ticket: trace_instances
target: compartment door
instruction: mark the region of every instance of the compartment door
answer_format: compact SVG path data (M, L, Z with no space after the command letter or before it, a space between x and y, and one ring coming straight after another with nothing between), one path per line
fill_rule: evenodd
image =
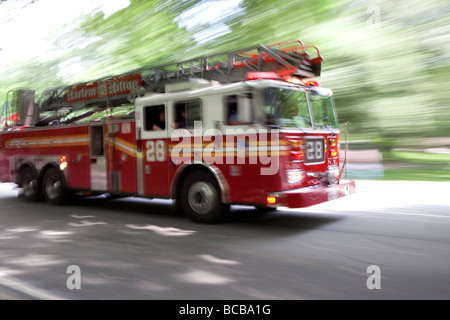
M90 135L90 178L91 190L98 191L108 191L107 184L108 186L107 175L107 163L105 155L105 142L104 125L98 125L90 127L89 137Z

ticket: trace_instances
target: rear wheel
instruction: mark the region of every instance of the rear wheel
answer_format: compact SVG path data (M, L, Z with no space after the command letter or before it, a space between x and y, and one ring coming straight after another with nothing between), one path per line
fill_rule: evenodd
M69 198L68 193L65 187L65 180L62 174L58 170L54 168L49 168L44 176L43 183L43 193L46 201L52 204L63 204L67 202Z
M184 211L190 219L196 222L209 223L217 223L223 220L230 206L221 202L221 193L217 181L210 175L204 172L198 171L190 174L186 180L182 188L180 197L181 205Z
M35 201L39 200L41 196L41 192L36 174L35 174L31 168L27 168L22 171L20 183L23 190L23 198L28 201Z

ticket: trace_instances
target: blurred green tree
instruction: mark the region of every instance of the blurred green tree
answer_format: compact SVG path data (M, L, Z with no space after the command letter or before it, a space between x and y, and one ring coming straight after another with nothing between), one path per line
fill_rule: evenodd
M376 138L390 147L394 138L440 135L450 135L449 91L447 87L450 79L450 38L449 34L450 8L445 0L434 0L426 3L407 1L343 1L263 0L249 1L242 2L247 14L230 23L233 32L217 39L213 42L231 48L233 44L268 43L286 39L300 39L307 43L314 43L319 46L324 57L321 84L334 90L337 107L341 122L351 122L351 134L357 138Z
M215 22L210 19L201 20L192 9L218 6L218 1L208 0L131 0L129 6L107 17L100 11L86 14L62 27L47 38L54 45L46 57L37 57L31 61L13 61L0 75L0 96L4 97L8 90L19 87L28 87L41 91L45 88L78 82L130 71L134 69L194 58L198 56L244 48L257 44L267 44L288 40L300 39L304 42L318 45L324 57L322 75L319 81L322 85L333 89L340 122L350 122L351 137L378 139L389 149L398 138L450 135L450 114L449 110L450 92L450 7L446 0L415 1L353 0L334 1L330 0L307 1L303 0L243 0L236 3L235 13L224 12ZM194 21L189 28L183 19ZM197 41L199 33L203 35L203 41Z

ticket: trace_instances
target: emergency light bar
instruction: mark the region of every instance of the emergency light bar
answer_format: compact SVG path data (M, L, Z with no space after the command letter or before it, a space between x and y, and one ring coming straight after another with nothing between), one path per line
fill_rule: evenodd
M274 72L247 72L246 76L246 80L256 80L263 79L274 80L278 80L282 79L280 75Z
M303 84L306 86L320 87L319 83L316 81L308 80L310 81L307 81Z
M275 72L269 71L265 71L267 72L247 72L245 78L248 82L248 80L281 80L286 81L290 83L301 85L309 87L320 87L320 84L316 81L311 80L304 82L300 79L295 76L287 75L282 76L281 74Z

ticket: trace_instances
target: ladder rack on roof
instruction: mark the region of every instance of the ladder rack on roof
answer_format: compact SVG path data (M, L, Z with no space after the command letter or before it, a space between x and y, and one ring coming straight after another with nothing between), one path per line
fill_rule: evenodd
M241 50L197 58L190 60L158 67L142 70L142 74L145 84L155 90L159 90L163 89L160 84L188 78L200 78L210 80L214 80L225 83L244 81L247 72L258 71L272 71L277 73L294 75L300 78L307 78L320 76L322 59L318 47L306 46L299 41L296 43L283 43L267 46L261 45ZM317 53L317 57L311 58L307 51L307 48L314 48Z
M91 83L105 83L113 79L129 77L139 74L140 86L123 95L104 95L100 98L94 99L90 102L97 102L109 103L113 100L124 99L132 100L146 92L164 92L166 84L194 78L199 78L226 83L245 81L247 72L262 71L269 71L284 75L291 75L301 79L320 76L322 59L319 49L315 46L305 45L300 41L273 44L267 46L260 45L240 50L207 56L170 64L148 68L143 68L120 75L102 78L91 82L82 83L72 86L53 88L45 92L40 100L41 110L51 110L62 106L61 104L69 104L64 99L71 88L84 87L88 90ZM317 56L312 58L308 52L309 49L314 49Z

